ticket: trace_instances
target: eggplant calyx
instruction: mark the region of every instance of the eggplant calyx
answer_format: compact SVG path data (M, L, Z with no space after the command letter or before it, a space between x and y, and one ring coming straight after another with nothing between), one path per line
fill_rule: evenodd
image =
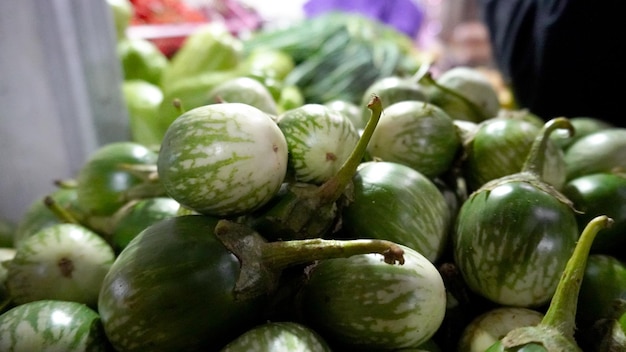
M545 182L540 179L539 175L534 172L523 171L518 173L505 176L487 182L477 190L474 193L481 191L490 191L503 184L515 182L524 182L529 184L535 188L544 192L552 196L576 213L583 213L575 208L573 202L552 185Z
M266 237L272 239L278 238L290 240L322 237L330 229L337 224L337 218L341 208L350 198L352 180L366 153L367 146L382 114L382 104L380 98L374 95L368 105L372 114L355 148L336 174L320 186L304 183L286 183L273 202L252 215L242 217L241 222L260 229Z
M372 239L346 240L326 240L319 238L299 240L268 242L259 234L247 225L227 220L219 220L215 228L215 234L228 250L232 252L239 260L241 264L240 273L234 288L234 294L237 299L243 300L269 294L277 288L282 271L291 266L313 263L320 260L336 258L345 258L355 255L373 253L381 254L385 262L391 265L397 264L404 265L404 251L399 245L389 241Z

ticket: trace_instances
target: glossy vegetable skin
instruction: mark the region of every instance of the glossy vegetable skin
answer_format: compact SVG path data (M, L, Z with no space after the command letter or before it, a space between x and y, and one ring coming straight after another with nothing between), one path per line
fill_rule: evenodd
M126 351L184 351L215 350L260 321L260 312L264 305L258 300L236 301L233 291L240 269L240 261L213 234L218 219L199 215L190 215L163 220L145 230L132 240L117 258L103 283L99 298L98 307L107 336L116 349Z
M419 253L407 247L403 247L405 254L405 262L401 265L390 265L382 261L380 256L374 254L358 255L347 258L322 260L308 272L308 280L300 293L300 306L303 313L304 321L327 338L329 342L338 344L344 350L382 349L390 350L418 346L432 337L442 323L445 312L446 296L442 278L434 265Z

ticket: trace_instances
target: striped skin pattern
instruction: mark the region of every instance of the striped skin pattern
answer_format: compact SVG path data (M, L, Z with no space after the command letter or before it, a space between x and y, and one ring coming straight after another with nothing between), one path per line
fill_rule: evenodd
M102 326L97 312L80 303L63 301L43 300L18 305L0 316L0 351L27 352L31 351L52 352L62 352L105 351L106 338L102 332Z
M361 164L353 180L354 186L354 199L343 212L343 228L355 238L375 238L388 240L410 247L419 252L434 263L442 253L447 242L451 218L451 213L444 197L432 181L417 171L407 166L389 162L367 162Z
M331 352L330 348L320 335L306 326L295 322L286 321L284 322L271 322L256 327L248 331L237 338L222 349L221 352L274 352L278 351L301 352Z
M463 167L468 185L473 190L477 189L486 182L501 177L520 172L533 142L540 132L540 128L529 121L502 118L490 120L479 127L473 140L468 148L467 158L464 162ZM553 142L549 142L546 152L546 157L542 179L558 189L562 187L565 181L565 164L563 152Z
M113 263L115 256L113 249L102 237L88 229L76 224L63 223L46 227L27 239L18 247L14 259L9 263L8 271L7 286L13 297L13 301L19 304L42 299L53 299L78 302L92 306L96 306L100 287L104 278Z
M98 308L109 341L117 351L131 352L174 351L215 351L259 322L258 312L264 305L258 299L236 300L232 292L240 271L240 262L219 240L214 234L217 218L201 215L187 215L164 219L148 227L132 240L119 255L104 279L99 297Z
M444 111L437 107L420 101L403 101L391 105L385 109L371 139L367 149L371 156L387 161L399 163L411 167L429 177L436 177L449 169L461 145L460 139L452 120Z
M457 351L472 352L484 352L491 346L513 329L529 326L535 326L539 324L543 318L543 314L538 311L526 308L512 307L498 307L485 312L473 319L464 329L460 338Z
M163 140L157 164L159 176L168 194L183 205L200 213L217 216L238 215L259 208L275 195L284 179L287 166L287 144L281 131L269 115L252 106L240 103L223 103L209 105L190 110L175 120L170 126Z
M307 104L298 108L290 110L279 116L278 124L286 138L289 152L289 165L294 171L296 179L302 182L321 184L336 174L342 165L349 157L359 140L359 133L347 116L329 107L318 104Z
M302 305L305 321L309 322L316 331L356 350L360 348L392 350L398 348L418 346L431 338L440 326L444 318L446 303L446 293L442 278L434 265L419 253L403 245L405 263L392 265L385 263L379 254L356 255L348 258L332 259L321 261L312 270L302 293Z
M558 201L553 197L524 182L511 182L500 185L489 191L480 191L471 196L462 206L459 212L455 229L452 236L455 261L468 285L472 290L492 301L502 305L525 307L536 307L548 302L553 295L561 275L578 239L578 229L573 211L566 205Z

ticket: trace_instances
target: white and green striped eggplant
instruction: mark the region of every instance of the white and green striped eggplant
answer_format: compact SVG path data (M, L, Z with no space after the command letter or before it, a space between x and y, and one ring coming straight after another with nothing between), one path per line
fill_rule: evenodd
M278 125L286 138L289 154L289 165L298 181L309 183L320 184L326 181L336 174L339 169L348 158L358 142L359 134L348 117L342 113L324 105L318 104L306 104L302 106L285 112L278 117Z
M401 164L381 161L361 163L353 179L353 200L342 211L342 230L352 238L375 238L388 240L410 247L419 252L434 263L443 252L447 242L452 214L444 195L430 179L412 168Z
M91 351L89 352L109 351L110 347L104 333L98 312L80 303L54 300L40 300L16 306L0 315L0 350L18 352L47 351L80 352Z
M317 332L302 324L289 321L284 321L280 322L269 322L255 327L249 330L232 341L223 348L220 352L274 352L278 351L301 352L330 352L331 350L326 341Z
M169 127L163 140L157 163L159 176L168 194L182 205L203 214L218 216L232 216L242 214L260 207L270 200L278 191L286 175L288 153L286 140L276 123L269 115L250 105L239 103L223 103L203 106L188 111L176 119Z
M6 283L13 303L20 304L38 300L48 299L72 301L96 307L100 287L115 258L114 250L101 236L80 225L63 223L46 227L32 236L25 239L17 249L14 257L7 265L8 269Z
M391 162L395 162L409 166L429 177L436 177L449 170L461 146L461 140L453 121L450 116L437 106L420 101L402 101L391 105L386 108L372 137L367 149L371 157Z
M357 255L347 258L322 260L312 267L300 294L304 320L307 324L345 351L372 350L393 350L418 346L431 338L440 327L444 317L446 308L446 293L442 278L437 269L429 260L414 250L403 246L405 262L401 265L392 265L385 263L380 255L372 254Z

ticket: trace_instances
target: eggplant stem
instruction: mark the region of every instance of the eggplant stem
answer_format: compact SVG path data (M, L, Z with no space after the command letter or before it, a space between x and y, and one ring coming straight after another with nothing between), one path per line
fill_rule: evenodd
M540 324L540 325L550 327L555 329L568 338L573 338L575 330L575 320L579 293L582 280L585 272L588 256L593 242L596 236L599 231L612 225L614 220L604 215L601 215L594 218L586 225L570 258L567 263L549 307Z
M240 275L235 285L234 292L237 299L245 299L270 293L277 287L279 278L283 270L292 266L311 263L320 260L336 258L345 258L355 255L373 253L384 255L384 261L389 264L404 264L404 250L397 244L391 241L374 239L340 240L325 240L320 238L299 240L268 242L259 234L251 228L245 225L227 220L220 220L215 227L215 234L228 250L232 252L239 260L241 264Z
M483 120L490 118L490 116L485 115L481 108L475 103L462 94L453 89L440 84L433 78L430 72L426 72L420 79L420 83L423 80L428 84L432 85L438 89L449 95L453 96L459 99L469 107L472 112L478 116Z
M329 240L316 238L299 240L267 242L263 249L263 260L271 267L279 269L283 269L295 265L310 263L319 260L334 258L345 258L360 254L377 253L383 255L385 263L404 265L404 251L396 244L390 241L374 239L334 240Z
M352 179L355 173L357 168L361 163L370 140L379 121L383 110L381 100L377 95L373 95L367 106L372 112L370 119L365 127L357 144L348 158L343 164L337 173L319 187L318 192L321 205L329 204L337 200L344 191L346 187Z
M80 223L73 214L71 214L68 210L64 208L55 201L53 197L48 195L44 197L43 201L46 207L53 212L56 217L61 221L65 223L80 224Z
M566 129L571 137L574 135L575 131L574 127L568 119L564 117L557 117L546 122L542 128L539 134L535 139L532 145L522 168L522 172L528 172L532 173L541 179L545 162L548 143L550 143L550 135L557 129Z

